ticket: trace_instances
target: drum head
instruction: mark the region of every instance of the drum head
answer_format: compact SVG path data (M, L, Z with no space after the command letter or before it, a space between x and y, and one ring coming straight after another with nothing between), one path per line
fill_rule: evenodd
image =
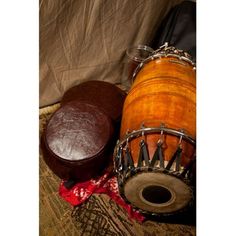
M132 177L125 183L124 188L124 194L126 198L131 204L137 208L142 210L147 213L164 214L173 213L178 211L188 205L192 198L192 192L189 186L179 179L173 176L158 172L144 172L136 174Z

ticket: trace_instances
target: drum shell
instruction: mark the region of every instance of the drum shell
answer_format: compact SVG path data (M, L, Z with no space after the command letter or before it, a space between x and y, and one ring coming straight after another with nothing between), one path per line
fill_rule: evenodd
M124 138L127 131L131 132L140 129L143 124L146 127L158 127L163 124L167 127L178 130L182 130L192 137L196 137L196 73L191 64L174 57L164 57L146 62L136 76L130 91L126 98L123 109L123 114L121 124L120 137L121 141ZM156 143L160 137L160 135L154 134L149 134L144 137L137 138L131 141L130 144L131 153L135 163L138 163L139 146L140 140L143 138L146 140L150 157L154 154L156 147ZM180 139L169 135L164 137L165 139L165 160L169 160L175 151ZM189 144L183 141L182 165L185 165L189 161L195 149Z

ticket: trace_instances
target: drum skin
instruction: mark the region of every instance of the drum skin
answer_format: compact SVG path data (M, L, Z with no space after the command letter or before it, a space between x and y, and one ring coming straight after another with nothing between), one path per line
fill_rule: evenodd
M47 124L45 131L42 136L41 145L45 162L56 175L62 179L72 179L81 181L85 181L98 175L103 171L111 158L112 152L111 148L114 142L114 128L111 119L102 111L96 106L82 102L72 101L59 108L52 116Z
M158 127L162 124L169 128L183 131L195 139L196 133L196 73L192 66L188 62L182 61L174 57L163 57L159 59L152 60L142 66L141 69L136 76L130 91L126 98L123 109L123 114L121 123L120 138L122 140L127 132L140 129L143 124L146 127ZM156 143L161 136L157 134L149 134L144 137L136 138L130 142L130 148L134 163L138 163L139 146L140 140L144 138L148 146L149 155L151 159L157 147ZM169 135L164 136L164 157L165 161L168 161L176 150L179 142L179 138ZM191 145L184 141L182 143L183 150L181 162L182 165L186 165L192 157L194 149Z

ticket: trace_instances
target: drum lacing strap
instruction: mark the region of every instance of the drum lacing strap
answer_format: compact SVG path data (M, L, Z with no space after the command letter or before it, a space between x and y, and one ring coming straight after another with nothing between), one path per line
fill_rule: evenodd
M124 170L124 175L125 175L128 169L128 168L132 169L134 168L134 164L133 161L129 147L129 137L127 137L126 144L124 149L125 153L123 165L124 167L123 172Z
M153 167L154 167L154 166L156 162L156 161L160 160L160 167L163 168L164 168L164 161L162 147L163 142L162 141L158 141L157 144L157 148L153 156L150 166Z
M128 168L133 169L134 167L134 163L132 158L131 153L129 149L129 148L128 146L125 150L125 159L124 166L125 172Z
M168 163L165 169L167 170L171 170L170 169L176 159L176 166L175 171L179 171L180 159L182 151L182 149L181 145L178 145L178 147L174 154Z
M145 166L149 166L149 156L147 148L147 146L144 140L141 140L140 145L140 149L138 163L138 167L141 167L142 165L143 159L145 162Z
M122 170L122 154L123 150L122 147L119 147L117 153L116 157L115 158L115 165L117 170L120 171Z
M160 161L160 168L164 168L164 160L162 148L162 144L164 143L163 132L164 132L163 129L161 131L159 140L157 142L157 148L154 154L152 159L151 164L150 166L152 167L154 166L156 161L159 159ZM164 128L164 124L162 122L161 127Z

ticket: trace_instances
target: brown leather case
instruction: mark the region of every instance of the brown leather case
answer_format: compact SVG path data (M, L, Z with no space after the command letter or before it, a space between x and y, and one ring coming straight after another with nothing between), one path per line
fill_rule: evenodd
M111 119L102 111L97 106L83 102L73 101L67 103L55 112L47 123L45 131L43 135L41 144L44 155L44 160L53 172L62 179L74 179L84 181L99 175L101 171L105 169L106 165L110 158L111 158L114 146L114 130Z
M87 81L69 89L64 95L61 101L62 106L69 102L74 100L81 101L95 105L104 110L104 111L115 123L120 122L122 114L123 104L126 96L125 92L116 86L114 84L102 81Z

